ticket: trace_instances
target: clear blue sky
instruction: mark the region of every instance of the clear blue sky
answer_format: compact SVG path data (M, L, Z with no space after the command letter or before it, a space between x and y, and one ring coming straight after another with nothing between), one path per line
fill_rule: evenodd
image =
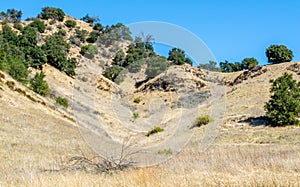
M47 0L13 0L11 1L1 1L1 10L5 10L8 8L13 8L24 11L23 18L35 16L41 12L41 7L50 6L61 8L68 14L76 18L80 18L87 14L94 16L99 16L103 25L112 24L119 22L126 24L143 21L164 21L184 27L195 34L203 40L214 54L218 62L226 60L233 61L240 61L246 57L256 57L262 65L267 62L265 55L265 51L268 46L272 44L284 44L295 53L293 61L300 61L300 1L296 0L241 0L237 1L231 0L191 0L181 1L157 0L145 1L139 0L119 1L109 0L103 1L99 0L95 1Z

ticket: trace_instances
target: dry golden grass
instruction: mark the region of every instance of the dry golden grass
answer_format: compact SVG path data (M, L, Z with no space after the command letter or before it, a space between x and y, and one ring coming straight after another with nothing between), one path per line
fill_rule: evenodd
M230 120L221 127L219 136L208 150L202 153L197 151L205 127L196 129L195 136L186 148L180 153L165 163L158 166L145 168L131 168L109 174L88 172L75 170L71 167L66 170L59 170L69 164L68 160L74 156L79 156L83 154L90 158L95 156L82 137L76 126L72 121L63 118L61 113L34 102L16 92L12 92L5 84L0 83L0 186L135 186L268 186L300 186L300 127L279 127L251 126L245 123L238 123L236 119ZM260 112L262 104L253 99L253 104L250 100L244 103L233 105L234 99L241 99L248 89L239 85L234 95L228 95L228 108L227 118L233 114L248 117L246 114L257 107ZM250 109L242 110L244 105L255 106ZM252 93L248 95L255 99L260 92L256 92L256 95ZM253 85L250 81L243 85ZM263 76L260 80L266 79Z

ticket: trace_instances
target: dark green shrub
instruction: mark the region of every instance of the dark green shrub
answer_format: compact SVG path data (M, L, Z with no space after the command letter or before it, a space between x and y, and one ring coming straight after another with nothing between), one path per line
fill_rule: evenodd
M69 28L75 28L76 24L76 21L72 20L66 20L65 22L65 26L67 26Z
M27 26L35 28L41 33L44 33L45 29L45 25L44 22L39 20L40 19L36 19Z
M93 30L100 32L103 31L104 27L99 23L96 23L95 25L94 23Z
M293 52L286 47L287 46L281 45L271 45L266 51L266 55L268 59L268 62L274 64L285 62L288 62L292 61L293 57Z
M252 69L258 65L258 61L254 58L253 57L251 58L247 58L243 59L242 63L243 69Z
M292 74L284 73L283 75L275 80L271 80L272 85L270 91L272 95L270 100L266 103L265 108L267 110L266 115L271 123L273 125L277 126L290 125L294 125L300 122L296 119L300 117L300 83L293 79Z
M62 21L64 20L65 14L62 9L58 8L49 7L46 7L42 8L42 13L37 17L40 17L42 19L51 19L55 20Z
M24 27L23 26L23 25L19 23L15 23L13 27L18 30L22 32Z
M117 84L121 83L124 79L124 74L126 73L125 68L124 68L120 66L114 65L106 69L103 75L104 76L109 79L117 83Z
M89 44L88 45L81 47L81 49L80 54L90 59L91 59L95 56L94 55L98 54L98 49L95 45Z
M165 131L164 130L164 129L158 126L155 126L157 127L153 127L155 128L147 132L146 136L148 137L152 135L157 133Z
M66 36L66 31L62 29L59 29L57 33L58 35L62 36Z
M121 66L123 65L124 57L125 59L125 54L121 48L119 51L118 50L113 60L113 64Z
M68 108L68 100L65 98L59 97L57 98L56 99L56 103L66 108Z
M168 60L172 61L174 64L179 65L186 64L184 63L191 64L192 66L192 61L188 58L185 56L185 52L181 49L177 48L173 48L170 52L169 50L169 55Z
M44 79L45 78L45 74L42 72L38 73L36 73L36 74L30 81L31 87L33 91L43 96L47 96L49 93L49 87L47 83Z
M17 58L10 58L9 61L9 69L8 73L16 80L21 82L25 82L27 80L28 72L27 68L24 64L21 59Z
M206 125L210 122L214 120L209 116L207 115L203 115L198 117L197 117L194 123L195 126L199 127L203 125Z
M89 37L85 40L90 43L95 43L97 41L99 34L100 33L96 31L92 31L89 35Z

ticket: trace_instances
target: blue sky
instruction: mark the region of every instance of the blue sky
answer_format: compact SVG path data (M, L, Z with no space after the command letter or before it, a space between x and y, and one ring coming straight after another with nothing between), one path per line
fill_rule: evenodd
M44 6L52 6L62 8L68 14L76 18L80 18L87 14L95 16L99 16L103 25L112 24L119 22L127 24L144 21L162 21L178 25L187 29L202 39L213 53L218 62L228 60L233 62L240 61L246 57L254 57L259 60L260 64L266 64L265 49L272 44L284 44L295 53L293 61L300 61L300 12L300 1L294 0L252 0L236 1L232 0L222 1L204 0L168 1L157 0L145 1L138 0L124 1L102 0L94 1L46 0L14 0L12 1L2 1L0 6L3 11L9 8L13 8L24 11L23 18L36 16Z

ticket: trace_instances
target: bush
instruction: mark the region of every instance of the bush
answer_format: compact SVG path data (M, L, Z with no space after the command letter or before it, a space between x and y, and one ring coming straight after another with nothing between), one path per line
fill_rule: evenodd
M197 117L194 123L195 126L199 127L203 125L206 125L210 122L214 120L209 116L207 115L203 115L198 117Z
M51 19L55 20L62 21L64 20L65 14L62 9L58 8L49 7L46 7L42 8L42 12L38 17L42 18L43 19L47 19L45 20Z
M18 30L22 32L23 30L23 25L19 23L15 23L13 27Z
M62 29L60 29L57 31L57 35L64 36L66 36L66 31Z
M296 119L300 117L300 82L298 82L292 78L292 74L284 73L283 75L275 80L271 80L272 85L270 91L272 95L270 100L266 103L265 108L267 110L266 115L271 123L276 126L291 125L299 123L300 122Z
M41 73L36 73L36 74L33 79L30 80L31 87L33 91L43 96L47 96L49 93L49 87L47 83L44 79L45 75L43 72L39 72Z
M139 103L143 100L139 97L135 97L137 98L134 98L133 102L135 103Z
M27 80L28 72L27 68L24 64L21 59L17 58L10 58L9 61L10 66L9 67L9 71L8 73L16 80L21 82L25 82Z
M287 46L281 45L271 45L266 51L266 55L268 59L268 62L274 64L285 62L288 62L292 61L293 57L293 52L286 47Z
M155 128L147 132L146 136L148 137L152 135L157 133L165 131L164 130L164 129L158 126L155 126L157 127L153 127Z
M79 39L80 39L81 42L85 42L86 40L87 35L88 37L88 31L84 30L82 30L76 29L75 34L76 32L75 36Z
M75 28L76 24L76 21L72 20L66 20L65 22L65 26L67 26L69 28Z
M86 57L90 59L91 59L95 56L94 55L98 54L98 49L95 45L89 44L88 45L81 47L81 49L80 54L81 54Z
M133 112L133 118L135 119L139 118L139 114L135 112L134 114Z
M123 74L127 73L125 72L125 68L124 68L120 66L114 65L106 69L103 75L104 76L109 79L117 83L121 83L124 79L124 75Z
M89 35L89 36L86 41L90 43L95 43L97 41L99 34L97 31L92 31Z
M113 64L121 66L123 65L123 62L125 58L125 54L121 48L119 51L118 50L113 60Z
M158 75L163 72L167 69L168 65L167 61L165 57L153 57L155 58L150 58L150 59L147 65L146 72L145 72L148 78L152 78Z
M36 19L27 26L35 28L41 33L44 33L45 29L45 25L44 22L39 20L40 19Z
M93 30L101 32L101 30L102 32L104 28L100 23L96 23L95 25L94 23Z
M68 108L68 100L65 98L59 97L56 99L56 103L66 108Z

